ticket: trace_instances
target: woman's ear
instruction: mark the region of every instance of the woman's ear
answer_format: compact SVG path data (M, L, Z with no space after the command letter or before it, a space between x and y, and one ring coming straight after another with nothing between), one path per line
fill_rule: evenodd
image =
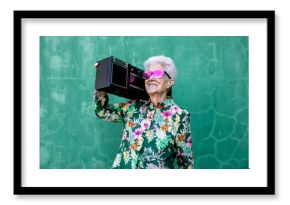
M169 80L168 85L167 83L167 88L169 88L173 86L175 82L174 80Z

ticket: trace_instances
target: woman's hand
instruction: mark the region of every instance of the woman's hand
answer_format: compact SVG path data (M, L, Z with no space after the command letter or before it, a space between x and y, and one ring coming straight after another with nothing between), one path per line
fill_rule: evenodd
M104 92L100 90L94 90L94 96L98 97L99 98L105 97L106 96L106 92Z

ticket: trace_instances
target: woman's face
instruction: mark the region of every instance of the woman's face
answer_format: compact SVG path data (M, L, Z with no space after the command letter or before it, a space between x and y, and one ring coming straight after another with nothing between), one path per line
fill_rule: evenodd
M170 82L171 80L165 75L161 78L157 78L153 76L152 75L149 79L145 80L145 87L147 92L150 97L150 95L159 94L166 94L167 90L170 86ZM159 64L153 64L147 69L150 71L161 70L159 69L164 70L164 68Z

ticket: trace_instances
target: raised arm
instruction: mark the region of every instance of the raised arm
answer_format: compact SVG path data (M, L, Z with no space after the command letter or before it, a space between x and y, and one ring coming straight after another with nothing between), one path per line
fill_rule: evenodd
M111 105L109 103L109 98L107 93L102 91L96 90L95 90L94 94L95 110L95 114L101 119L112 122L124 122L124 119L126 111L128 108L128 103L119 103Z

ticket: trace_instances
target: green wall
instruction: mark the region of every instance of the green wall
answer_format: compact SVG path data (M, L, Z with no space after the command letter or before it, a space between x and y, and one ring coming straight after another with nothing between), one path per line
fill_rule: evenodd
M243 169L248 168L248 55L248 37L244 36L192 36L164 37L160 36L136 37L114 37L100 36L86 37L66 36L62 37L42 36L40 40L40 168L73 169L110 168L112 164L121 140L122 124L102 121L95 116L92 96L94 88L95 72L93 65L98 60L112 55L118 58L143 69L143 63L148 57L162 54L170 57L175 61L178 72L176 83L173 89L173 96L178 104L189 111L192 119L191 126L193 145L192 149L195 156L195 168L204 169L233 169ZM112 103L127 101L126 99L110 95L110 99Z

